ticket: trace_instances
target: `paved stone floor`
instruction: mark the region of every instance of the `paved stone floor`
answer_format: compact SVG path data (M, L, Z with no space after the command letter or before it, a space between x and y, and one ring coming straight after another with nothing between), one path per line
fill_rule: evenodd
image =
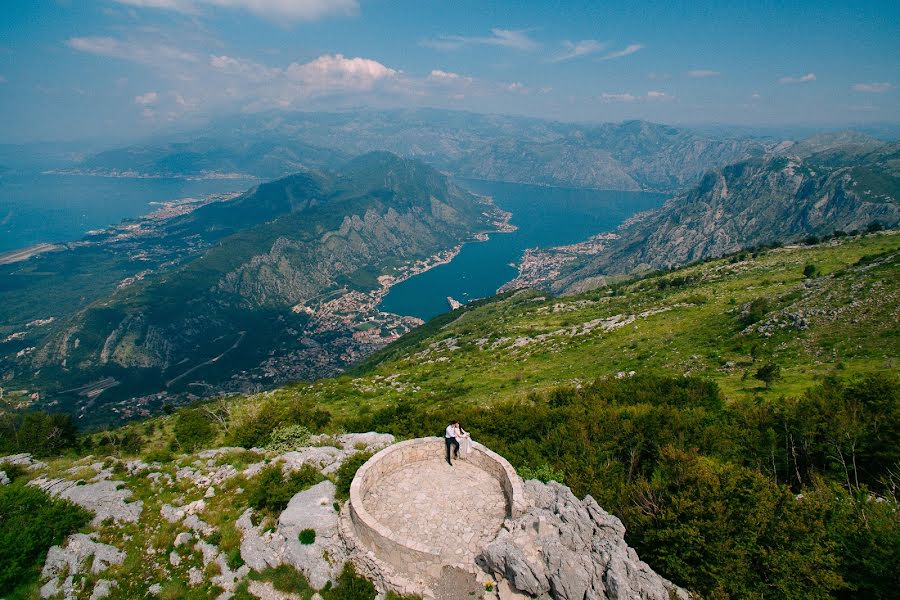
M446 564L470 564L486 543L493 540L503 523L506 513L506 500L500 483L484 471L462 460L455 461L452 468L443 460L428 460L410 464L384 477L375 489L371 490L362 501L373 517L399 535L440 549Z

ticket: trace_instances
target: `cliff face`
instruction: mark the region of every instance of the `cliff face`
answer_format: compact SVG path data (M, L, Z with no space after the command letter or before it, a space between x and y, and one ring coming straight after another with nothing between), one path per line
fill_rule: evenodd
M696 187L671 199L659 209L624 227L603 252L590 260L574 264L552 287L557 291L571 292L593 288L601 275L627 273L640 268L657 269L686 264L707 257L714 257L761 244L794 240L805 236L829 234L836 230L861 230L874 221L893 227L900 223L900 180L897 167L900 144L891 144L869 151L831 149L805 158L794 156L772 156L744 161L707 173Z

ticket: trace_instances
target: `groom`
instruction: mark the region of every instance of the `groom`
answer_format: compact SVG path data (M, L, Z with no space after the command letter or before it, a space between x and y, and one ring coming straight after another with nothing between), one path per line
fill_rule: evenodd
M456 432L459 421L455 420L448 425L445 432L446 460L450 466L454 466L451 460L451 446L454 446L454 454L455 458L459 459L459 451L460 445L456 438Z

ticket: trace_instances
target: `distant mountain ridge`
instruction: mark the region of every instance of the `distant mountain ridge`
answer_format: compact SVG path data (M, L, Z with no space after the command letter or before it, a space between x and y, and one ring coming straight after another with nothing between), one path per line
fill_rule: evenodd
M427 109L335 113L285 113L253 115L216 121L184 142L165 141L110 151L89 157L80 166L87 170L135 171L152 174L240 173L263 177L279 176L303 168L336 168L350 156L379 149L426 161L434 166L459 176L533 184L623 190L677 191L697 182L704 171L752 156L760 156L774 144L749 137L706 136L687 129L640 121L600 124L575 124L528 118Z
M601 285L604 275L623 274L638 269L668 268L762 244L791 241L809 235L827 235L837 230L861 230L874 221L888 227L900 225L900 143L885 144L856 137L848 145L846 136L828 140L816 139L789 146L765 157L746 160L707 173L696 187L667 201L662 207L624 226L601 253L569 265L566 271L551 287L556 291L574 292Z

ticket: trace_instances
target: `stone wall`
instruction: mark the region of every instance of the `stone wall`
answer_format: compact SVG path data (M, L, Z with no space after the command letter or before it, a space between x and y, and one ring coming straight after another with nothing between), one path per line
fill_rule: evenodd
M392 445L376 454L357 471L350 489L350 515L355 536L380 559L416 579L437 579L446 563L438 549L398 535L382 524L365 508L364 500L368 491L387 475L405 466L419 461L432 460L442 460L445 452L444 438L432 437L409 440ZM511 465L502 457L480 444L472 442L472 450L466 461L495 477L500 483L506 496L508 517L517 518L526 510L522 482Z

